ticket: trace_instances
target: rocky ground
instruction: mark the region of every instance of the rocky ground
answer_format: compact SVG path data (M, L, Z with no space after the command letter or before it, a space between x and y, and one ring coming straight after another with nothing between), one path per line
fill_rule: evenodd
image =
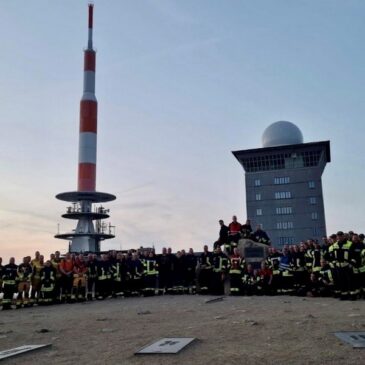
M262 297L225 297L223 301L207 304L208 296L166 296L162 297L114 299L98 302L41 307L0 312L0 351L27 344L51 343L53 347L5 360L6 364L129 364L133 365L152 364L304 364L364 364L365 349L353 349L350 345L344 344L332 334L336 331L365 331L365 301L343 302L330 298ZM162 337L197 337L197 341L176 355L133 355L136 350Z

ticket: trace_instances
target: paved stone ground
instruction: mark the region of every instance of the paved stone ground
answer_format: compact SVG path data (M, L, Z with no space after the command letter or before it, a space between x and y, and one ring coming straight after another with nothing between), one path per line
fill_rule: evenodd
M221 301L209 304L204 303L210 296L163 296L165 297L115 299L91 303L42 307L0 312L0 351L27 344L53 343L51 348L6 360L5 364L129 364L133 365L156 364L240 364L365 364L365 349L353 349L350 345L344 344L332 334L337 331L365 331L365 301L343 302L330 298L262 297L226 297ZM199 340L176 355L133 355L136 350L162 337L195 337ZM38 333L42 329L49 329L48 333Z

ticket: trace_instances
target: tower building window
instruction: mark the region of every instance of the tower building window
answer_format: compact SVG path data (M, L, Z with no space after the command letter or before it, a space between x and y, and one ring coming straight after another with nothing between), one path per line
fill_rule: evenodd
M314 181L310 181L309 180L308 185L310 189L314 189L315 187L315 182Z
M261 186L261 180L259 179L255 179L254 183L255 187L257 187Z
M281 230L282 228L282 230L291 229L293 228L293 222L277 222L277 229Z
M275 199L290 199L291 197L291 192L275 192Z
M274 183L275 185L288 184L290 183L290 178L288 177L278 177L274 178Z
M316 212L312 212L311 217L312 220L317 220L318 218L318 213Z
M257 209L256 211L256 215L259 216L263 215L262 214L262 209Z
M310 197L309 201L310 199L310 204L313 205L317 203L316 201L316 197Z
M260 201L261 199L261 194L259 193L255 195L255 199L256 201Z
M276 210L276 214L279 215L283 215L292 214L292 207L277 207Z

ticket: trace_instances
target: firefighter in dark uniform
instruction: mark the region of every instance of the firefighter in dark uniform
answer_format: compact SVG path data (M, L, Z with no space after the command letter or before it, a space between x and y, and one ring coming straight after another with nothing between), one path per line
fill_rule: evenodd
M241 256L239 250L235 247L233 254L230 258L228 265L228 270L230 281L230 295L241 295L242 279L243 271L245 267L245 261Z
M185 287L187 288L187 292L191 294L195 294L196 292L196 276L197 258L194 254L194 252L192 248L190 248L188 253L186 256L186 270Z
M61 262L60 252L56 251L54 255L51 255L51 262L56 271L56 276L54 292L54 303L60 304L61 300L61 289L62 275L60 271L59 266Z
M32 272L33 272L29 257L23 257L23 263L18 266L17 278L18 282L18 292L16 304L16 307L20 309L23 304L26 308L29 304L29 298Z
M361 257L361 253L365 246L361 241L358 234L354 234L352 237L352 244L350 250L350 258L352 269L352 285L351 289L350 294L352 298L356 297L360 297L361 289L361 280L360 269L362 260Z
M282 294L288 294L290 295L294 293L294 284L293 265L291 257L289 251L287 247L283 247L283 256L281 256L280 260L279 269L281 272L281 286Z
M53 292L55 287L56 275L56 271L52 264L50 260L47 260L44 266L41 270L40 272L41 282L41 297L39 301L39 304L49 305L53 303L54 298L54 294Z
M97 299L102 300L106 298L111 295L111 274L112 276L111 265L108 256L109 255L104 254L102 255L101 256L101 261L98 261L97 266L97 274L96 287Z
M216 295L220 295L224 294L224 283L227 272L228 262L228 258L222 251L220 247L218 247L212 256L212 263L213 269L212 267L211 286L211 290L212 294Z
M174 262L173 281L173 285L172 292L175 294L184 294L185 290L186 274L187 271L186 266L186 256L185 252L179 250L176 254Z
M270 246L271 244L270 238L264 230L262 230L260 225L257 225L257 228L255 232L253 233L252 238L255 241L259 243L262 243Z
M131 295L140 295L143 287L143 277L142 279L144 269L143 265L141 261L138 256L138 253L134 252L132 255L132 258L130 262L130 273L131 277L130 282L130 287Z
M9 264L5 265L2 270L3 294L2 308L5 310L11 309L14 294L17 290L17 265L15 265L15 260L13 256L9 261Z
M143 284L144 282L143 289L143 295L146 296L154 296L156 293L156 291L158 283L158 264L157 259L153 251L150 251L147 258L145 259L144 263Z
M296 291L303 289L306 285L309 279L308 271L307 270L306 265L305 252L305 248L304 244L300 244L299 249L298 246L294 246L294 252L292 258L293 267L294 283L294 287Z
M334 284L332 273L332 270L330 266L325 259L321 258L321 269L318 273L319 291L319 295L324 297L333 296Z
M335 285L336 290L340 295L340 300L345 300L350 298L351 283L352 275L352 269L350 266L350 251L352 242L348 241L342 231L338 231L337 234L337 241L331 246L329 250L331 257L331 261L333 265L333 274Z
M242 278L242 294L245 295L250 296L256 294L257 290L257 278L253 269L253 266L250 264L248 264Z
M251 239L253 231L252 229L251 222L249 219L247 219L245 224L241 226L241 232L242 238L247 239Z
M112 265L112 297L116 297L124 295L124 289L126 278L126 261L121 253L117 253L116 260Z
M207 294L209 290L210 282L211 284L212 266L212 256L211 252L208 251L208 247L209 246L205 245L204 250L200 257L199 262L199 282L200 294Z
M282 279L281 272L279 268L280 264L280 259L282 255L283 254L279 253L273 246L273 248L269 248L269 254L266 260L267 266L269 268L272 270L271 291L272 296L273 295L280 294L282 293Z
M217 241L213 244L215 250L218 246L220 247L229 243L228 234L229 236L229 230L228 226L225 225L223 220L219 220L220 229L219 233L219 237Z
M321 259L323 255L322 254L322 250L319 244L317 243L315 243L312 252L313 261L312 264L312 272L316 274L318 277L318 274L321 269Z
M97 275L98 275L97 270L97 261L96 256L97 255L89 253L91 254L88 254L87 266L87 270L86 274L87 278L87 300L91 301L92 299L93 301L93 292L95 289L95 297L97 297L96 287Z
M158 259L159 281L159 290L160 294L164 294L167 292L171 291L172 285L171 276L172 278L172 267L171 256L167 253L167 249L165 247L162 249L162 253Z

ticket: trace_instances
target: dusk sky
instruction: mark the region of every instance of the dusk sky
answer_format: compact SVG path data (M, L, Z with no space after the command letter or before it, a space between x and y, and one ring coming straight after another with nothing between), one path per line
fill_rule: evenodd
M323 175L324 196L328 234L338 230L364 231L365 105L364 101L365 75L365 1L323 0L301 1L141 0L94 1L94 44L97 51L96 74L96 94L98 101L98 147L97 190L115 194L118 200L104 205L111 210L111 222L116 225L116 238L102 244L102 250L155 245L158 253L165 244L175 250L192 247L197 250L217 239L219 218L228 222L235 213L241 222L246 220L244 171L230 151L261 147L261 136L267 126L278 120L290 120L301 129L305 142L331 140L332 158ZM0 190L0 256L7 260L12 254L18 259L39 249L46 257L57 249L66 252L68 242L53 238L59 223L61 233L73 229L76 223L61 218L68 204L54 198L60 192L76 190L78 151L79 103L82 94L83 50L87 44L87 1L39 1L1 0L0 5L0 124L1 181Z

